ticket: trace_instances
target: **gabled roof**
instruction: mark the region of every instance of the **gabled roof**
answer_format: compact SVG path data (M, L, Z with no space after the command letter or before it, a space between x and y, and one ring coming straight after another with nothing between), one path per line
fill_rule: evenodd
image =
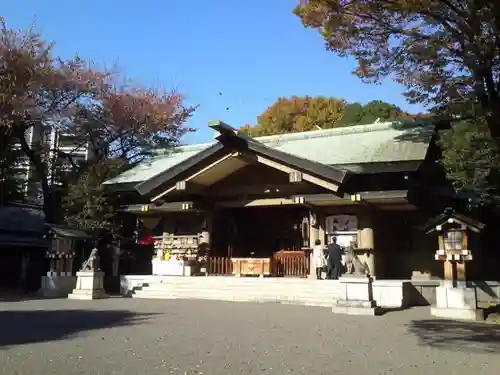
M90 234L83 230L78 228L75 228L63 225L46 224L50 232L57 237L70 239L75 240L90 240L94 238Z
M475 232L479 232L483 230L485 226L482 222L467 216L459 213L448 207L443 213L427 221L427 222L420 226L420 229L428 233L436 231L436 227L445 224L450 223L450 220L459 224L464 225L471 230Z
M232 151L249 152L255 155L265 156L289 166L292 166L303 172L307 172L323 178L328 181L341 184L347 176L347 171L306 159L275 149L268 147L264 144L250 137L245 133L239 131L220 121L212 121L209 126L220 134L217 138L218 142L211 146L144 182L137 185L136 188L142 195L148 194L168 181L173 179L183 172L195 166L204 159L216 154L219 151L225 148Z
M261 146L315 163L334 167L341 170L359 173L363 171L363 165L375 164L402 163L419 163L425 159L430 142L435 130L433 123L427 119L402 122L389 122L288 134L251 138L249 144ZM190 158L194 157L216 146L220 142L213 142L179 147L172 151L163 153L159 152L151 161L135 167L110 180L104 184L140 183L165 172ZM240 137L245 135L237 132Z

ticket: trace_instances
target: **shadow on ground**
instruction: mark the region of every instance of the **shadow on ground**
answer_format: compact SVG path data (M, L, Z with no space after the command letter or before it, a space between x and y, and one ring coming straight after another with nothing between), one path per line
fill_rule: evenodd
M40 310L38 311L0 311L0 347L67 339L81 332L108 328L139 324L150 318L153 314L139 314L124 310L103 311L99 310Z
M482 323L463 322L446 320L437 320L429 319L427 320L413 320L409 326L409 332L415 334L419 339L421 344L448 349L465 349L471 352L500 352L500 326L492 324Z

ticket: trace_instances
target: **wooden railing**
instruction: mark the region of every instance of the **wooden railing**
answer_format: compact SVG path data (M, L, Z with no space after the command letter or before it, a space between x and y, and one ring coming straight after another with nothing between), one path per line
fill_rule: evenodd
M231 258L227 257L209 257L208 262L208 274L211 275L231 275L232 273L232 265Z
M307 252L303 251L292 251L282 250L274 253L274 268L275 266L274 274L277 276L306 277L309 273L310 265L309 256Z
M281 250L273 254L272 271L273 276L284 277L307 277L310 269L310 262L308 253L304 251L291 251ZM209 275L232 275L232 263L230 257L209 257L207 270Z

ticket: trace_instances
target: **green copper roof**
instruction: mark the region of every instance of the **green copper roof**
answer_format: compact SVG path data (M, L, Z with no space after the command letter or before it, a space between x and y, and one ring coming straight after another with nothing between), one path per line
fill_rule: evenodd
M385 163L409 161L423 161L426 155L431 138L434 133L434 126L426 122L411 121L407 123L395 122L379 123L297 133L260 137L254 139L271 148L299 157L323 164L342 167L349 170L356 171L360 165L368 163ZM138 166L106 182L106 184L129 183L146 181L207 148L216 142L180 147L172 152L155 157L149 162Z

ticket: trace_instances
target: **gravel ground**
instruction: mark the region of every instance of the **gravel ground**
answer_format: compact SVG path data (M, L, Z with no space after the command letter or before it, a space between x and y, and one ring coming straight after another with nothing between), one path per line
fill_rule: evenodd
M484 324L471 324L429 319L428 308L421 308L387 314L381 317L361 317L334 315L329 309L275 304L233 303L209 301L180 301L113 298L100 301L39 300L16 302L0 302L0 374L72 375L77 374L200 374L213 375L236 374L341 374L345 375L382 374L422 375L481 374L500 374L500 326Z

